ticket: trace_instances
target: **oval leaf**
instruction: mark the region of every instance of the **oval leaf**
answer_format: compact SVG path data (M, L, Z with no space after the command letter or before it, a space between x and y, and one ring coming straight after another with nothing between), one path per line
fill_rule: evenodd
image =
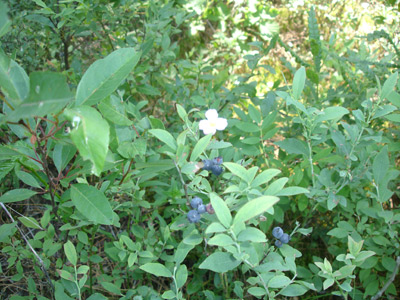
M209 134L200 139L195 146L192 152L190 159L190 161L195 161L203 152L207 147L213 135Z
M229 228L231 224L232 218L230 211L228 207L224 201L216 194L211 192L210 196L210 200L219 221L227 228Z
M172 277L172 273L163 265L159 263L147 263L139 267L142 269L142 270L158 277Z
M224 252L215 252L209 256L200 264L199 268L202 269L208 269L218 273L224 273L233 269L237 267L241 262L241 261L235 259L231 254Z
M293 83L293 94L294 100L299 100L300 98L300 96L304 88L305 84L306 74L305 69L306 68L302 67L298 70L297 70L294 76Z
M67 241L64 245L64 251L68 260L69 260L72 265L76 266L77 264L77 255L76 250L74 246L71 241Z
M265 212L266 211L276 203L279 201L279 198L274 196L262 196L260 197L250 201L241 207L237 213L234 219L234 223L245 222L250 219Z
M111 225L113 217L113 211L107 199L102 192L96 189L95 187L84 184L76 184L71 186L71 199L73 203L81 214L83 214L88 220L97 224Z
M83 76L77 88L76 101L76 106L85 105L94 105L114 92L121 83L129 74L139 61L141 53L137 52L132 48L122 48L113 52L103 59L98 60L90 66Z
M0 202L5 203L17 202L20 201L25 200L31 197L36 194L36 193L37 192L26 189L15 189L5 193L5 194L0 197Z
M148 131L158 139L163 142L176 152L177 146L176 142L173 136L167 131L162 129L152 129Z
M71 138L78 149L81 156L85 160L89 159L93 164L93 171L95 175L99 176L103 168L108 150L109 138L109 125L95 109L87 106L83 106L75 109L66 109L64 113L71 121L74 128L71 132Z

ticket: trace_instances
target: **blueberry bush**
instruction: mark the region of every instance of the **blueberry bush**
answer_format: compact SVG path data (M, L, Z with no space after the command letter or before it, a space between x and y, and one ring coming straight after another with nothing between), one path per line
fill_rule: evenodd
M127 0L41 1L0 1L0 273L0 298L5 300L134 299L396 299L400 283L400 184L400 126L400 62L399 37L394 26L400 19L396 0L361 6L357 2L289 1L265 3L261 1L133 1ZM366 22L363 12L374 15Z

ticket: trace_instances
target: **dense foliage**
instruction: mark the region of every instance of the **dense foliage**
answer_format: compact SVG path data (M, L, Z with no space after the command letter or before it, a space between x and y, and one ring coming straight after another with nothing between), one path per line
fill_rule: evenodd
M400 18L396 0L360 6L357 2L335 1L314 6L309 1L271 2L243 0L223 1L47 0L11 0L0 3L0 221L0 299L91 299L285 299L293 297L304 299L391 299L397 296L400 279L396 277L400 266L400 193L399 189L400 135L400 50L397 24ZM363 11L373 16L366 20Z

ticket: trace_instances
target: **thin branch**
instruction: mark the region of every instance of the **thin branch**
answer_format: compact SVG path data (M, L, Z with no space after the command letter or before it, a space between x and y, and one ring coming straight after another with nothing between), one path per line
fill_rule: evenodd
M41 269L45 275L48 282L52 290L52 293L54 296L55 290L49 275L46 269L43 261L41 258L31 245L23 232L17 224L16 226L20 233L22 237L34 255L38 261ZM14 223L15 221L14 219L6 207L3 203L4 202L0 202L0 205L9 217L12 222Z
M179 174L181 182L184 188L185 194L187 201L187 205L189 205L190 201L187 189L187 185L184 181L181 171L178 166L176 162L175 161L174 159L174 163Z
M390 285L394 280L399 270L400 266L400 256L398 256L396 260L396 265L394 270L390 278L389 279L382 288L383 289L379 290L377 294L370 299L372 300L376 300L380 298L388 288Z

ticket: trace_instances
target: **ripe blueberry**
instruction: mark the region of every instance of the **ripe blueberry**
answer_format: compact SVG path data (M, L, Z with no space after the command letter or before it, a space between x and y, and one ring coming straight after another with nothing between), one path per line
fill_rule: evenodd
M215 165L211 167L211 169L212 173L216 176L218 176L223 172L223 168L222 167L218 165Z
M219 165L223 163L223 158L222 157L218 157L216 158L215 158L212 160L214 164L215 165Z
M272 230L272 234L275 238L280 239L284 233L282 229L283 228L278 227L276 227Z
M206 206L203 204L202 204L198 206L197 211L201 214L205 213L206 211Z
M196 210L190 210L187 215L187 217L190 223L195 223L199 222L201 217L198 211Z
M210 171L214 164L212 160L203 160L203 165L204 163L203 169L205 170Z
M191 201L190 204L193 209L197 209L199 205L202 205L203 203L202 199L198 197L194 197Z
M280 240L276 240L275 242L275 246L278 248L281 248L283 244Z
M279 238L280 240L283 244L287 244L290 240L291 237L286 233L285 233Z

